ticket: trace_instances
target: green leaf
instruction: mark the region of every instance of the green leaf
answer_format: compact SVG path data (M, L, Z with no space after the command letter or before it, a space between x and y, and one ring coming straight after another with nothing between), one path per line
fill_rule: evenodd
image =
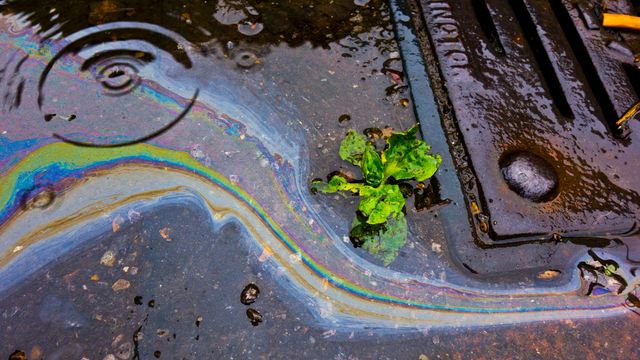
M352 224L351 238L356 239L363 243L362 247L370 253L383 261L385 266L390 264L396 259L399 249L405 245L408 233L407 221L401 212L398 216L390 220L385 225L374 225L368 224L361 218L356 217Z
M398 185L383 185L376 188L368 186L365 186L360 189L361 200L358 208L367 218L366 222L373 225L385 223L390 216L395 217L402 213L402 210L405 204L405 200L400 190Z
M354 165L360 166L362 162L363 155L365 151L366 143L366 137L363 135L358 133L354 130L349 130L346 137L341 143L339 154L342 159L351 163Z
M617 267L616 266L612 264L607 264L609 265L604 266L604 274L607 276L611 276L617 271Z
M381 182L383 178L383 166L381 158L375 147L375 145L370 142L366 144L362 159L362 171L366 181L369 185L377 187Z
M349 183L343 176L335 175L326 183L322 181L315 181L311 183L311 191L319 191L325 193L334 193L340 191L350 191L356 193L360 191L365 185L360 183Z
M426 143L416 137L418 129L416 125L404 133L394 133L388 140L388 149L383 153L384 171L384 178L392 177L397 180L402 180L415 179L418 181L423 181L434 175L441 163L441 157L438 155L433 155L429 154L430 148Z

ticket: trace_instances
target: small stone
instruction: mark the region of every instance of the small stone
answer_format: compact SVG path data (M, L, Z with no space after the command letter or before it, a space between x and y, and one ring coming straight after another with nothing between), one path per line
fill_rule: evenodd
M43 356L43 352L41 348L37 345L35 345L31 350L30 355L30 359L41 359Z
M242 290L240 298L241 303L245 305L249 305L253 303L257 300L257 298L260 293L260 291L256 284L252 283L250 283Z
M165 241L169 242L172 240L170 236L170 229L167 227L165 227L161 229L160 228L159 232L161 236Z
M120 230L121 226L124 222L124 218L121 216L116 216L112 221L112 232L114 232L114 233Z
M25 360L27 359L26 354L24 351L19 350L15 350L9 357L9 360Z
M248 318L253 326L258 326L263 320L263 316L257 310L250 308L246 311L246 313Z
M100 260L101 264L106 266L111 267L114 265L116 258L115 253L111 250L107 250L102 256Z
M116 360L116 359L115 355L111 354L106 355L103 359L104 360Z
M539 273L537 276L538 279L545 280L550 280L558 276L561 272L558 270L552 269L550 269Z
M132 209L130 209L127 214L130 223L133 223L138 221L142 219L142 215L138 212Z
M55 198L55 193L49 189L45 189L45 190L37 194L30 202L30 207L35 208L44 209L51 205Z
M129 288L130 286L130 282L124 279L118 279L112 286L113 291L121 291Z
M124 360L129 359L131 356L133 349L133 344L129 342L126 342L121 344L118 348L117 354L116 354L119 359Z

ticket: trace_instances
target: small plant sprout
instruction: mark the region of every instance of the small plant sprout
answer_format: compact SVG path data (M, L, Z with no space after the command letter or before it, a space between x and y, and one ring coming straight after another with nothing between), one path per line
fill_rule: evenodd
M355 181L338 174L331 177L327 182L313 181L311 185L312 191L325 193L350 192L360 197L357 214L352 223L350 238L354 246L363 248L381 259L385 265L391 264L398 255L398 251L406 242L408 231L404 213L405 199L397 183L412 180L423 182L434 175L441 163L441 156L430 154L430 146L424 141L417 138L418 129L417 125L404 132L395 132L386 137L385 147L381 152L377 149L376 144L354 130L349 131L341 144L339 154L342 159L360 168L364 179Z

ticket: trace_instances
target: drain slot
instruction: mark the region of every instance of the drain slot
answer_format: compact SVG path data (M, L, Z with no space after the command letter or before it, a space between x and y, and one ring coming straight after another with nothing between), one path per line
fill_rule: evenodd
M588 83L589 87L599 106L605 119L604 123L616 137L624 137L625 132L620 129L616 124L618 119L618 115L614 105L602 81L598 75L598 71L595 66L583 41L579 34L569 13L561 1L550 0L549 4L565 35Z
M555 70L539 35L534 21L525 4L522 0L510 0L509 2L521 27L527 42L534 56L537 63L546 87L553 101L555 107L564 117L573 119L574 115L563 90ZM550 1L553 3L557 1Z
M500 38L490 10L485 0L473 0L472 3L476 17L485 36L490 45L492 50L497 54L501 56L505 56L505 50Z

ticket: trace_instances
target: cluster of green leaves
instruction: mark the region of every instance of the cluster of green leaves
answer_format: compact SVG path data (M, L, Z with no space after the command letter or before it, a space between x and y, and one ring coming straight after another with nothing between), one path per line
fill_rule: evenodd
M400 248L405 244L408 230L403 211L405 199L397 183L401 181L413 180L424 181L434 175L441 162L440 155L430 155L430 147L423 141L417 138L418 127L414 126L406 132L396 132L387 137L384 151L378 151L374 142L368 141L366 137L351 129L341 144L339 155L342 159L361 168L364 179L359 181L349 181L343 176L335 175L326 182L316 181L312 182L312 189L326 193L348 191L356 194L361 198L358 207L358 213L353 222L350 236L353 243L362 246L371 253L381 258L386 266L394 260Z

